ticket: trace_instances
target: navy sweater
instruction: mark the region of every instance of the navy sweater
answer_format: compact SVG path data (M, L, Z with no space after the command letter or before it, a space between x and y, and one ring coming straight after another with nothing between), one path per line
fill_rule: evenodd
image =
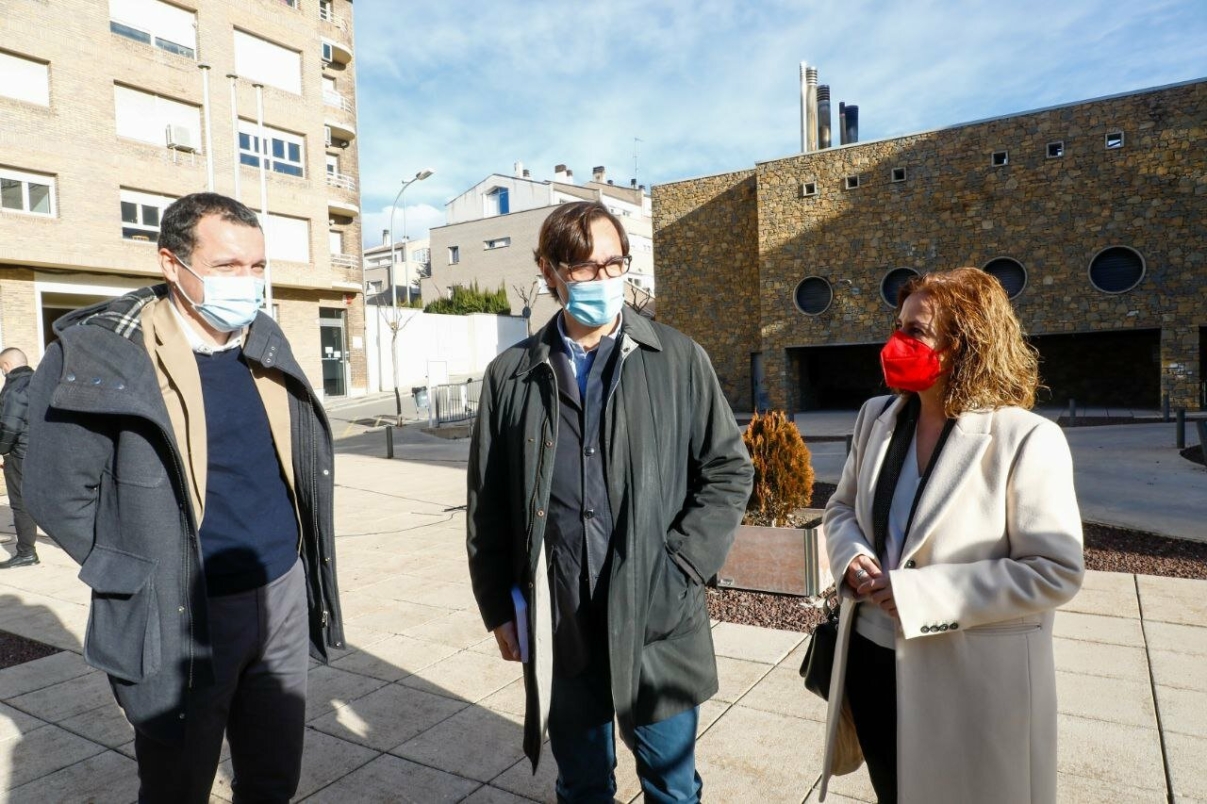
M208 455L205 508L200 534L208 595L215 596L227 595L258 588L284 575L298 559L298 527L294 506L276 453L265 408L240 348L208 355L195 353L203 392L206 423Z

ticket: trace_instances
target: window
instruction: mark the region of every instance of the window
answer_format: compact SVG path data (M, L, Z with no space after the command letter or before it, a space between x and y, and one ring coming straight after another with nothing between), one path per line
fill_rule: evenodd
M881 283L881 297L883 302L891 308L896 308L897 296L900 289L905 283L918 274L917 270L902 267L890 270L884 276Z
M321 59L325 66L326 65L332 63L334 60L334 47L332 43L325 41L322 42Z
M336 230L329 230L329 244L330 254L335 255L342 254L342 236L340 231Z
M267 223L264 227L266 251L269 259L308 263L310 259L309 220L269 213Z
M815 316L825 312L833 301L833 291L829 281L817 276L811 276L801 281L797 286L794 293L794 301L798 310L807 315Z
M816 182L804 182L801 187L801 197L811 197L817 195L817 186Z
M486 193L484 197L484 216L489 216L500 215L509 213L509 192L507 188L500 187L496 187Z
M200 113L198 107L119 85L115 85L116 132L118 136L137 140L161 146L172 144L186 145L188 149L194 149L200 142Z
M899 167L897 168L893 168L891 172L891 183L899 183L907 181L907 170L903 167Z
M1055 142L1047 143L1047 158L1061 158L1064 154L1064 145L1063 141L1059 141Z
M335 176L339 174L339 159L337 155L327 154L326 157L326 171L329 176Z
M261 146L257 124L250 121L240 120L239 128L240 158L241 164L259 168L260 164L260 155L267 153L268 159L267 168L275 172L301 177L305 175L304 164L304 139L297 135L264 125L266 148Z
M0 167L0 208L8 210L52 217L56 214L54 191L55 182L54 177L48 175L22 172Z
M122 188L120 192L120 209L122 225L122 237L131 240L156 242L163 210L173 202L175 198Z
M845 177L845 188L849 190L858 188L860 185L860 175L850 175Z
M1093 286L1100 291L1112 294L1124 293L1133 289L1142 281L1146 270L1145 261L1138 251L1125 246L1111 246L1100 251L1092 258L1089 268L1089 277Z
M511 243L511 237L504 237L490 240L484 241L484 247L486 250L490 250L508 247Z
M1123 147L1124 143L1124 132L1120 131L1113 131L1115 132L1110 132L1105 135L1105 148L1108 150L1118 149Z
M0 95L44 106L49 106L48 64L0 51Z
M260 82L296 94L301 95L301 52L291 50L239 30L234 30L235 59L235 71L240 77L248 79L253 82Z
M431 258L430 253L430 248L422 248L411 251L411 259L413 262L425 264L430 263Z
M112 32L130 39L152 45L169 52L191 59L195 57L196 39L195 13L157 0L109 0L110 16L110 28Z
M1027 273L1021 263L1014 259L1006 257L1001 257L992 260L982 268L985 272L997 278L1007 293L1008 298L1013 299L1021 294L1027 284Z
M1009 162L1008 151L997 151L992 153L991 158L991 165L995 167L1006 166Z
M448 254L449 264L459 264L459 246L448 246Z

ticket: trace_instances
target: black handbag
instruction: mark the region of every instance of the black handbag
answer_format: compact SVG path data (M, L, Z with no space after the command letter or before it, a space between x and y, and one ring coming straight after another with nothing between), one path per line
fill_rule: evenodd
M826 619L815 627L799 671L804 680L806 689L827 701L828 699L837 641L840 606L836 597L832 600L827 598L824 605Z

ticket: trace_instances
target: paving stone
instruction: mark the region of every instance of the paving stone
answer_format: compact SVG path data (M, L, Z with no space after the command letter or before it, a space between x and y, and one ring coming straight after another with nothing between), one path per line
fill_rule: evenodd
M370 676L389 682L396 681L457 653L457 648L437 643L403 636L391 635L380 641L365 647L332 663L338 669Z
M1203 627L1159 622L1146 622L1144 630L1149 650L1159 650L1207 657L1207 627Z
M420 564L408 572L419 577L443 582L469 586L470 580L467 561L463 558L457 561L432 558Z
M1100 779L1112 784L1159 790L1165 789L1165 777L1159 736L1156 729L1114 723L1061 714L1059 718L1058 757L1058 771L1092 779Z
M47 725L45 721L0 703L0 743L9 741L18 738L22 735Z
M308 804L449 804L461 801L481 785L474 781L386 754L377 758L306 799Z
M1149 658L1154 682L1162 686L1197 690L1207 693L1207 669L1202 658L1191 654L1150 649Z
M1207 623L1207 580L1182 579L1148 576L1137 576L1145 622L1164 622L1196 626Z
M1125 785L1108 783L1100 778L1089 778L1066 773L1058 773L1057 796L1058 804L1103 804L1103 802L1127 802L1131 804L1167 804L1167 797L1164 790L1138 788Z
M836 794L851 801L877 802L877 798L865 763L858 770L843 776L832 776L829 782L826 804L830 802L832 796ZM813 796L819 793L821 761L817 764L818 778Z
M321 666L309 671L305 721L309 722L331 711L354 701L383 686L386 682L371 677L349 672L330 666Z
M129 723L124 713L111 696L109 703L59 722L62 728L109 748L116 749L134 740L134 729Z
M485 632L480 615L476 609L472 611L458 611L440 618L434 619L405 630L403 635L449 645L459 649L468 648L482 641Z
M1136 585L1136 577L1133 573L1112 572L1087 570L1084 575L1082 585L1082 591L1089 589L1100 591L1125 592L1135 593Z
M523 757L523 729L522 718L479 707L469 707L391 750L392 754L482 782L489 782Z
M310 727L327 734L381 751L386 751L399 745L448 718L467 706L465 702L392 683L375 691L310 723Z
M1144 647L1144 637L1138 620L1134 619L1080 613L1061 610L1055 616L1054 635L1063 638L1136 647Z
M1061 713L1087 718L1131 725L1153 729L1157 728L1156 711L1152 700L1151 685L1147 680L1140 681L1084 675L1079 675L1058 671L1056 675L1058 708Z
M0 762L0 790L15 788L54 773L105 751L102 746L72 734L54 725L42 725L0 744L0 756L6 757L6 762Z
M114 701L112 689L106 675L97 671L84 675L10 699L9 704L13 707L29 713L43 720L55 723L99 708Z
M1156 694L1161 713L1162 727L1165 734L1175 732L1203 738L1207 738L1207 692L1203 691L1161 686L1156 686Z
M358 626L394 634L401 634L415 626L450 614L453 610L398 601L389 607L363 616L350 619L349 622Z
M522 676L501 689L478 702L482 706L493 710L523 717L526 711L526 694Z
M51 655L0 670L0 700L6 700L68 680L94 672L84 661L80 654L67 651L62 651Z
M533 800L510 793L499 788L488 785L484 785L464 800L464 804L527 804Z
M87 791L87 804L127 804L137 799L139 786L136 763L128 757L112 751L105 751L49 774L40 777L8 792L7 801L11 804L82 801L81 792Z
M767 674L771 668L766 664L718 656L717 663L719 682L719 690L714 696L714 700L730 703L738 700Z
M546 804L557 804L555 785L557 774L557 766L547 742L543 746L538 770L534 776L530 760L524 757L491 781L492 786L501 788L519 796ZM624 802L640 798L641 792L640 783L636 773L635 759L632 754L623 744L617 731L616 757L617 763L615 774L617 789L614 800Z
M797 632L780 630L723 622L714 627L712 632L716 655L768 664L777 664L803 640L805 635Z
M738 701L738 705L762 711L783 714L824 723L826 718L826 702L806 689L797 669L780 666L776 667L761 680L744 696Z
M342 615L345 620L352 621L365 616L385 611L392 611L397 605L397 601L386 597L375 595L363 589L344 592L341 590L340 601Z
M726 711L730 708L731 704L713 699L704 702L700 705L699 710L697 730L697 737L699 737L715 724Z
M299 800L333 783L379 756L381 752L307 728L305 738L301 776L294 800ZM228 751L226 758L219 764L211 796L223 801L233 801L232 781L233 771Z
M475 599L471 587L467 585L443 582L407 575L400 575L382 583L365 588L365 593L393 600L412 602L452 609L477 611ZM482 631L481 620L479 616L479 626ZM464 546L459 549L464 553Z
M702 737L697 746L697 764L710 798L719 801L802 801L819 775L823 749L824 725L814 721L734 706Z
M463 651L404 678L398 683L446 696L470 702L476 702L501 689L522 676L522 665L518 662L505 661L500 657L491 657L468 651Z
M1084 641L1057 637L1053 640L1055 661L1057 670L1080 675L1089 675L1149 682L1148 662L1143 648Z
M1124 590L1106 589L1092 589L1082 588L1073 599L1060 607L1059 612L1075 612L1108 616L1138 618L1140 614L1138 599L1134 588Z
M1207 764L1204 760L1207 755L1207 739L1202 737L1176 733L1167 733L1165 739L1173 791L1175 799L1180 804L1192 799L1207 801Z

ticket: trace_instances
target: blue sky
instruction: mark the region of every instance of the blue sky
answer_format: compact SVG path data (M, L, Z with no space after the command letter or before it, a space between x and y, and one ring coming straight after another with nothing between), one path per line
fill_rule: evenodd
M415 239L443 221L445 203L491 173L511 174L513 162L522 161L536 180L552 179L554 164L566 163L581 183L598 164L620 185L634 176L634 138L638 138L636 178L645 186L742 168L799 151L799 62L818 66L820 83L831 85L835 127L839 100L860 106L860 141L891 137L968 121L1207 76L1207 0L996 0L620 0L588 3L545 0L357 0L354 11L363 228L366 245L379 245L400 182L426 167L436 174L409 187L404 196L408 235ZM401 208L395 222L396 237L402 238Z

